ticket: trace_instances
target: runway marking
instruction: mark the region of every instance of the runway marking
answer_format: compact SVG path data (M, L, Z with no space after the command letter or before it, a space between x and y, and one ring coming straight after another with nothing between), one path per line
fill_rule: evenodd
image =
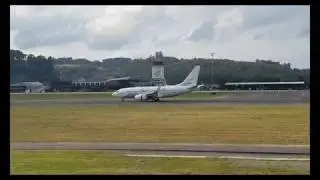
M179 155L157 155L147 154L149 155L143 154L125 154L126 156L133 157L153 157L166 158L170 157L175 158L203 158L201 159L208 158L212 158L227 159L231 159L250 160L256 160L275 161L310 161L310 158L278 158L268 157L270 158L264 157L265 158L259 157L255 157L237 156L197 156Z
M278 161L310 161L310 158L280 158L268 157L270 158L264 157L252 157L236 156L220 156L217 158L226 159L233 159L250 160L261 160Z
M135 157L161 157L165 158L166 157L181 158L210 158L207 156L194 156L178 155L151 155L135 154L126 154L126 156Z

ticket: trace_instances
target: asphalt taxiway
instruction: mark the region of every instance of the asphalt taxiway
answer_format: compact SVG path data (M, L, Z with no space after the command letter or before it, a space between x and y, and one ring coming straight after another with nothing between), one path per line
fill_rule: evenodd
M221 154L239 154L262 155L310 155L310 146L306 145L258 145L214 144L193 144L171 143L152 143L110 142L15 142L11 144L11 149L16 150L98 150L121 151L129 152L160 153L164 153L167 155L174 153L185 155L194 155L198 154L204 155L204 154L208 155Z
M25 105L36 105L40 106L49 105L87 105L85 106L94 105L126 105L124 104L135 105L190 105L195 104L212 105L234 104L232 105L251 104L289 104L310 103L310 95L309 91L294 91L282 92L280 93L275 91L273 92L233 92L235 93L230 92L224 95L218 97L210 98L190 98L186 99L176 98L165 98L158 102L142 102L135 100L127 99L123 102L117 98L91 99L61 99L39 100L18 100L10 99L10 106Z
M87 105L85 106L94 105L127 105L125 104L132 105L190 105L194 104L211 105L217 105L230 104L234 105L249 104L290 104L309 103L309 99L305 98L280 98L260 97L256 98L244 97L240 98L231 97L227 98L223 98L201 99L163 99L159 102L153 102L149 101L147 102L143 102L132 100L126 100L122 102L118 99L91 99L81 100L77 99L61 100L11 100L10 103L11 106L24 105L34 105L38 106L53 105Z

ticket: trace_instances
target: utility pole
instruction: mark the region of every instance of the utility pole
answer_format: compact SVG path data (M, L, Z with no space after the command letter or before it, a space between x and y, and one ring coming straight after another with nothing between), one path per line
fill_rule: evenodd
M211 66L211 82L212 86L211 84L211 89L213 89L213 83L214 85L213 76L214 70L213 72L214 64L214 59L213 58L215 54L213 51L211 54L210 52L211 58L212 56L212 60L211 63L212 61Z

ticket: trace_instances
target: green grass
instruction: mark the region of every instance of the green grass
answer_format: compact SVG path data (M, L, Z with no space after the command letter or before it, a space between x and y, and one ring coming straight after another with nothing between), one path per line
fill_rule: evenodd
M75 93L65 94L48 94L44 93L42 94L38 93L40 94L27 94L29 95L21 94L11 94L11 100L41 100L60 99L102 99L109 98L113 98L115 97L111 96L111 93L95 93L79 94Z
M61 94L48 94L44 93L32 94L24 95L26 94L10 94L11 100L43 100L62 99L106 99L111 98L116 99L116 97L111 96L112 93L108 92L110 93L105 92L107 93L93 93L79 94L75 93ZM218 94L213 94L209 92L205 93L200 93L194 92L196 93L191 93L175 97L173 99L195 98L210 98L218 96L216 95Z
M10 124L11 141L15 142L22 141L59 141L88 142L92 141L125 142L167 142L190 143L229 143L252 144L309 144L309 105L280 105L260 106L256 105L248 106L210 106L206 105L200 106L139 106L119 105L117 106L64 107L58 106L32 107L11 107L10 111L11 115Z
M198 174L202 173L219 174L310 174L309 166L310 162L284 162L264 161L242 160L210 159L178 158L161 158L139 157L129 157L118 154L106 152L72 151L11 151L11 174L155 174L164 173L187 174Z

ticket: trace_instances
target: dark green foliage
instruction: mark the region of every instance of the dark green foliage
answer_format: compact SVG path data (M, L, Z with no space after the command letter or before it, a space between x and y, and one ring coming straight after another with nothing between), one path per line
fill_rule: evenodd
M27 55L18 50L10 50L10 57L11 83L22 81L49 81L58 80L61 76L63 80L74 80L85 79L89 81L95 81L118 77L129 76L146 81L151 80L151 57L145 59L113 58L105 59L101 61L89 61L86 59L73 59L70 57L59 58L29 55ZM236 61L225 59L214 59L213 80L215 84L223 84L227 82L280 81L304 81L308 85L310 81L310 69L303 69L291 68L290 64L282 64L268 60L257 60L253 62ZM201 64L201 71L199 79L200 83L210 84L212 80L211 72L212 70L212 63L211 59L178 59L174 57L163 57L165 62L165 74L168 84L175 84L181 82L188 74L194 65Z

